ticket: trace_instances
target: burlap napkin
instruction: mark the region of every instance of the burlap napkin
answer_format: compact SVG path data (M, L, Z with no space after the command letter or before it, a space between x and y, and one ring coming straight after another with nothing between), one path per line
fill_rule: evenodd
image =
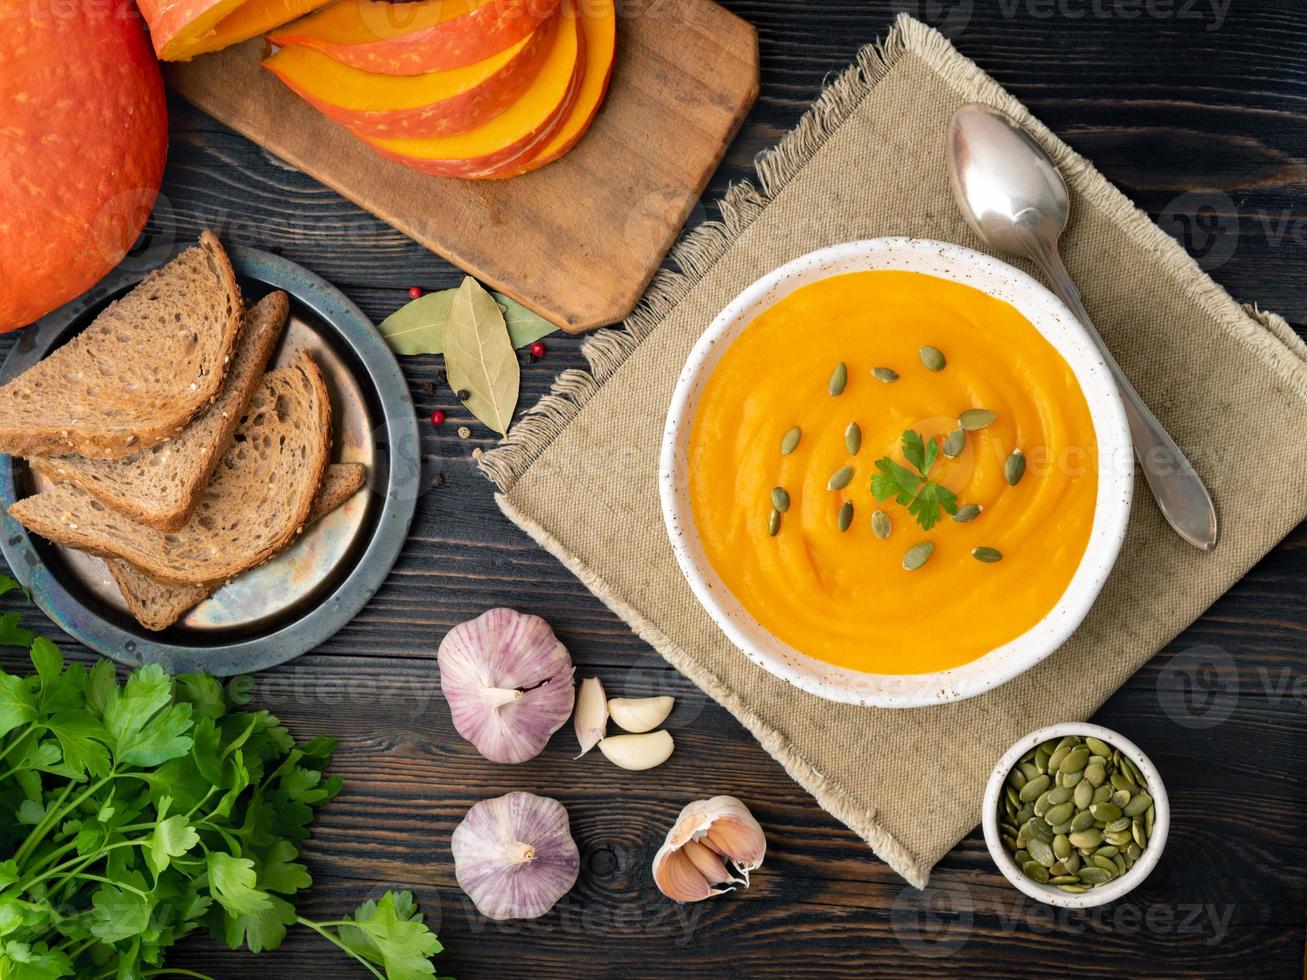
M1204 274L1170 238L937 32L903 16L887 36L826 90L795 130L758 161L759 186L735 185L721 203L722 221L690 233L673 256L684 272L662 273L625 327L596 335L586 346L593 374L571 370L482 466L501 488L500 507L674 665L735 715L802 786L912 884L923 887L933 864L977 823L985 778L1002 750L1036 726L1086 717L1307 515L1307 349L1280 317L1242 308ZM954 108L971 100L994 104L1029 125L1059 163L1073 194L1073 218L1064 242L1066 260L1092 316L1139 391L1191 458L1216 499L1223 537L1214 553L1202 554L1168 530L1142 482L1119 563L1085 623L1059 651L1023 676L983 696L953 705L906 711L858 708L825 702L777 680L737 652L694 600L673 559L660 516L656 480L659 442L671 391L692 344L718 311L754 278L799 255L836 242L882 235L912 235L982 247L964 225L950 195L943 149L946 126ZM920 758L938 768L928 780L909 778Z

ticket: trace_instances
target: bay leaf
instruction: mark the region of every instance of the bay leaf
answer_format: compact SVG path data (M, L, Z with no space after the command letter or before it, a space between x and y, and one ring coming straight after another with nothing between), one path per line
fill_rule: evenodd
M456 289L447 289L429 293L404 305L381 322L379 330L393 351L401 355L432 354L442 353L444 326Z
M444 327L457 287L429 293L404 305L381 322L378 328L393 351L399 355L438 354L444 353ZM503 315L513 348L522 348L558 330L556 326L504 294L491 292Z
M503 314L493 296L471 277L465 277L453 297L444 326L444 341L447 379L452 390L468 392L464 404L482 422L502 435L506 435L519 394L520 372L517 356L511 343Z

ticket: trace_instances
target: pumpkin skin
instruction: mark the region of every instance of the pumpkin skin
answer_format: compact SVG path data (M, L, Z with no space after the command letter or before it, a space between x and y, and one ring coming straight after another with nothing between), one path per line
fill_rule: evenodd
M0 0L0 65L0 133L4 133L4 152L0 154L0 332L22 327L87 290L122 260L140 233L157 197L167 152L167 113L161 74L143 26L129 0L104 4L46 5Z

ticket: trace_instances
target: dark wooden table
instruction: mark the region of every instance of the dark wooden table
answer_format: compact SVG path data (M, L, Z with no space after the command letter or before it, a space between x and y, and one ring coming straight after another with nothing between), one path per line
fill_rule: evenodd
M438 360L422 356L403 364L421 416L444 407L451 422L421 434L445 481L421 499L409 543L387 584L354 622L314 653L258 676L255 697L303 737L326 732L341 740L334 770L346 788L322 813L306 855L316 883L302 903L307 915L328 919L387 887L412 888L446 945L438 971L466 978L806 974L1298 975L1303 971L1307 865L1307 669L1302 653L1307 628L1307 529L1300 528L1108 702L1096 718L1139 742L1163 770L1175 809L1170 842L1158 870L1130 898L1089 914L1061 913L1021 898L994 869L977 830L940 863L926 893L913 891L797 787L723 709L704 699L552 559L501 516L469 453L491 442L482 426L465 442L454 431L467 419L447 389L432 389ZM945 28L957 44L1183 241L1233 294L1307 325L1307 208L1307 7L1295 0L1184 0L735 0L726 4L759 27L763 94L692 221L713 215L712 199L801 115L826 78L905 9ZM535 762L510 768L487 763L454 732L437 684L434 650L449 626L503 603L547 617L571 651L581 674L599 674L613 692L671 693L693 705L672 761L650 773L626 774L603 762L574 763L567 731ZM154 231L186 239L211 226L229 241L277 251L332 280L377 321L405 301L404 288L454 285L459 273L406 238L186 105L173 101L170 161ZM553 795L567 806L583 856L580 882L554 913L534 923L494 924L478 917L455 885L448 836L470 803L517 788ZM648 861L682 803L720 791L746 799L769 833L769 856L749 893L683 909L654 890ZM254 957L205 940L189 941L172 962L223 977L330 977L354 975L333 948L299 929L275 952ZM554 337L545 360L524 369L522 406L533 404L560 369L583 366L577 339Z

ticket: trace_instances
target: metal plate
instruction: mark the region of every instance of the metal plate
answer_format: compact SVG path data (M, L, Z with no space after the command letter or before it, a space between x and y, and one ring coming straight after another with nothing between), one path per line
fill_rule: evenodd
M402 548L415 508L420 476L420 445L411 398L395 358L368 319L334 287L296 264L262 251L232 246L228 252L249 306L275 287L291 296L291 317L274 361L281 364L299 349L309 349L326 377L333 405L333 461L358 461L368 468L366 488L310 529L276 559L235 579L166 630L156 634L135 623L102 561L31 536L5 513L0 548L16 577L29 589L35 602L60 628L96 651L129 665L156 662L173 671L201 670L218 676L249 672L287 661L319 645L352 619L384 581ZM0 384L10 380L86 327L106 305L134 286L148 270L170 259L175 250L161 248L133 257L130 269L119 269L87 293L26 329L0 370ZM0 455L0 502L4 507L42 488L23 460Z

